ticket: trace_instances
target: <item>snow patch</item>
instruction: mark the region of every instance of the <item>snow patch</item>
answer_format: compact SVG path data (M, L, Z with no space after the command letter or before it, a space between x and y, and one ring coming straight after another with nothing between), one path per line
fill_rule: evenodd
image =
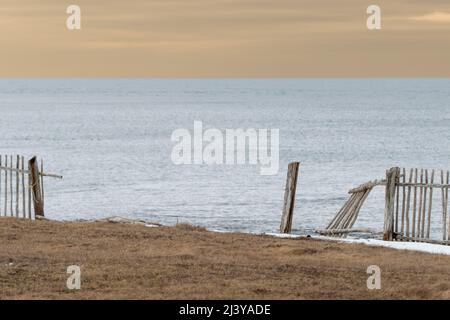
M346 239L321 236L312 236L311 239L317 239L331 241L335 241L344 243L348 243L363 244L371 246L376 246L390 248L400 250L408 250L429 253L435 254L450 255L450 246L436 244L413 242L409 242L387 241L376 239L367 239L345 238ZM283 234L273 233L266 233L266 235L272 236L280 238L295 238L304 237L301 235Z
M336 239L328 237L317 237L317 238L329 240L333 240L341 242L363 244L371 246L377 246L390 248L400 250L409 250L429 253L446 255L450 255L450 246L436 244L413 242L409 242L387 241L375 239L354 239L350 238L346 239Z

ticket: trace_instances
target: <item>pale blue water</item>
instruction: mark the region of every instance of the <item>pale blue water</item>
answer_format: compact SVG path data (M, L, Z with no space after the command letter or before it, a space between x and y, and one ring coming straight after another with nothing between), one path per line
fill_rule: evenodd
M172 79L91 79L1 79L0 84L0 152L43 156L47 170L64 175L64 180L46 180L46 213L53 219L89 219L115 215L158 221L163 223L188 222L215 229L275 232L279 226L287 163L298 160L302 162L294 224L297 231L325 226L345 201L349 189L367 181L383 177L387 168L396 166L450 169L450 79L351 79L271 79L263 80L241 79ZM280 128L280 172L274 176L261 176L256 166L175 166L169 158L173 144L170 140L171 132L178 128L193 129L193 120L202 120L205 126L220 128ZM357 225L380 229L383 223L384 195L382 187L372 194L362 211Z

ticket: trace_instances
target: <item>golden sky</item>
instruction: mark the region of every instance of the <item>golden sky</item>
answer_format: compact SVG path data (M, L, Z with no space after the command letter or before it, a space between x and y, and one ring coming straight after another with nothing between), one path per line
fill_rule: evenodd
M43 76L198 77L371 77L450 76L450 0L207 0L0 0L0 76ZM66 28L66 8L73 3L81 7L82 30L71 31ZM367 7L372 4L380 5L382 12L382 29L370 31L366 27Z

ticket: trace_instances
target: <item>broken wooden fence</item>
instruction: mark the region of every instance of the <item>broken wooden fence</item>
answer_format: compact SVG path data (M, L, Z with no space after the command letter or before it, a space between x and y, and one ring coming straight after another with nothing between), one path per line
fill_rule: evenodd
M348 233L361 232L371 232L367 229L354 229L353 226L357 219L362 206L373 188L381 185L385 186L385 200L383 240L411 241L444 244L450 244L450 215L448 211L448 196L450 185L450 172L442 170L411 169L407 170L396 167L386 171L386 179L369 182L349 191L350 197L338 213L324 230L315 230L321 234L340 237L345 237ZM438 210L433 210L433 206L437 203L440 203ZM440 182L435 182L440 178Z
M445 244L450 244L450 216L448 213L448 196L450 185L450 172L442 170L411 169L409 170L397 168L391 168L387 174L387 183L393 185L392 190L387 190L386 197L385 222L384 239L389 240L395 240L412 241Z
M0 216L32 219L44 217L44 177L49 177L62 179L62 176L53 174L45 173L42 158L39 166L36 156L29 160L26 168L24 156L0 155Z
M318 230L318 232L324 235L333 235L342 237L349 233L356 232L370 232L366 229L353 229L353 225L354 225L357 219L362 206L367 198L374 187L378 185L383 184L384 181L375 180L375 181L366 183L360 186L349 191L350 197L331 222L330 222L325 230Z

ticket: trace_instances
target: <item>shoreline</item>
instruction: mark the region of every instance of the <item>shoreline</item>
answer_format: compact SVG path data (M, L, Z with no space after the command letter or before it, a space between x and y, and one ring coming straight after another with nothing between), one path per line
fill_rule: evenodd
M216 232L188 225L148 227L142 224L99 221L84 222L39 220L29 221L10 218L0 218L0 299L248 299L450 299L450 256L417 252L305 237L283 237L226 232ZM371 265L378 265L382 271L382 290L367 290L367 267ZM66 289L67 266L79 265L81 269L81 290L70 290Z
M292 239L305 238L310 238L314 240L329 241L333 241L341 243L354 244L359 244L378 247L388 248L398 250L404 250L442 255L450 255L450 246L445 245L421 242L389 241L373 238L362 238L354 237L340 238L327 236L316 234L287 234L271 232L248 232L214 229L210 229L205 227L193 225L189 223L179 223L182 225L189 225L195 228L200 228L206 231L216 233L246 234L256 236L266 236L278 238ZM123 224L138 225L149 227L176 227L178 224L170 225L166 225L158 222L148 221L140 219L133 219L116 216L112 216L103 218L88 220L84 219L74 220L52 220L47 218L41 217L37 220L63 222L67 223L74 222L90 223L95 222L103 222Z
M206 231L220 233L236 233L247 234L257 236L267 236L279 238L288 238L292 239L301 238L311 238L315 240L330 241L335 241L341 243L348 243L361 244L369 246L375 246L400 250L408 250L417 252L421 252L433 254L450 255L450 246L422 242L388 241L372 238L359 238L355 237L341 238L320 235L316 234L312 235L308 234L286 234L270 232L263 233L255 232L246 232L211 229L204 227L192 225L194 227L205 229ZM142 225L146 227L175 227L176 225L165 225L161 223L142 220L125 218L118 216L105 217L107 218L91 220L75 220L78 222L103 222L118 223ZM186 225L191 225L188 223L180 223Z

